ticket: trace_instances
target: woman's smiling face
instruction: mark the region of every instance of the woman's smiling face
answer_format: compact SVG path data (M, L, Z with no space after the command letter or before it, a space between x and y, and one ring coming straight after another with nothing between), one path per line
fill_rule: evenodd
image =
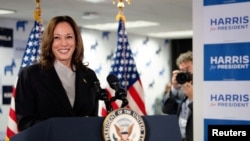
M53 35L52 51L55 56L55 59L65 65L69 67L71 62L72 56L76 47L76 41L74 32L72 28L69 23L65 22L62 22L57 24L54 30Z

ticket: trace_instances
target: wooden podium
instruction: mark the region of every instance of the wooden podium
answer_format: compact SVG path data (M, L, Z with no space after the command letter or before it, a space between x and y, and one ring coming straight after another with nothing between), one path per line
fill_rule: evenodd
M104 119L103 117L78 117L74 118L53 118L49 119L21 132L14 136L10 138L10 141L103 141L102 132L102 127ZM142 116L145 123L146 129L146 136L145 141L181 141L181 136L177 116L173 115L156 115L152 116Z

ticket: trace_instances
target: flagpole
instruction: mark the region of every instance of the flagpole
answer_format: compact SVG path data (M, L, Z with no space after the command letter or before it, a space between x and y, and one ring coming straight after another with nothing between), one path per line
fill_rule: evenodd
M34 19L40 23L42 22L41 19L41 11L40 0L35 0L36 4L36 7L34 13Z

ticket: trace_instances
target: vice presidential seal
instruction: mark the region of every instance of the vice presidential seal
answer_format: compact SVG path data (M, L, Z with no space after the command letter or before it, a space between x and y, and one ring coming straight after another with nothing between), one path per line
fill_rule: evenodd
M135 112L129 109L125 108L121 108L116 110L115 110L108 114L105 118L103 124L103 129L102 127L103 133L102 131L104 141L144 141L145 139L146 130L144 121L143 121L142 117Z

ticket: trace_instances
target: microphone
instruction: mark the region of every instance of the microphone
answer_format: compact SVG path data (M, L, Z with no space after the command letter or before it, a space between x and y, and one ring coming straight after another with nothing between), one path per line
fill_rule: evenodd
M107 80L111 88L117 91L118 90L120 89L119 79L113 74L109 74L107 77Z
M122 108L126 106L128 104L128 100L126 98L127 94L126 90L121 87L119 81L119 80L114 74L110 74L107 76L107 80L111 88L115 90L116 92L115 91L115 96L111 98L111 101L116 101L114 100L118 99L122 100L122 104L121 106Z
M104 88L103 90L100 86L100 82L97 80L98 81L94 81L93 83L95 91L98 93L98 98L99 100L103 100L105 104L107 112L110 113L113 109L111 106L110 102L108 98L108 93Z

